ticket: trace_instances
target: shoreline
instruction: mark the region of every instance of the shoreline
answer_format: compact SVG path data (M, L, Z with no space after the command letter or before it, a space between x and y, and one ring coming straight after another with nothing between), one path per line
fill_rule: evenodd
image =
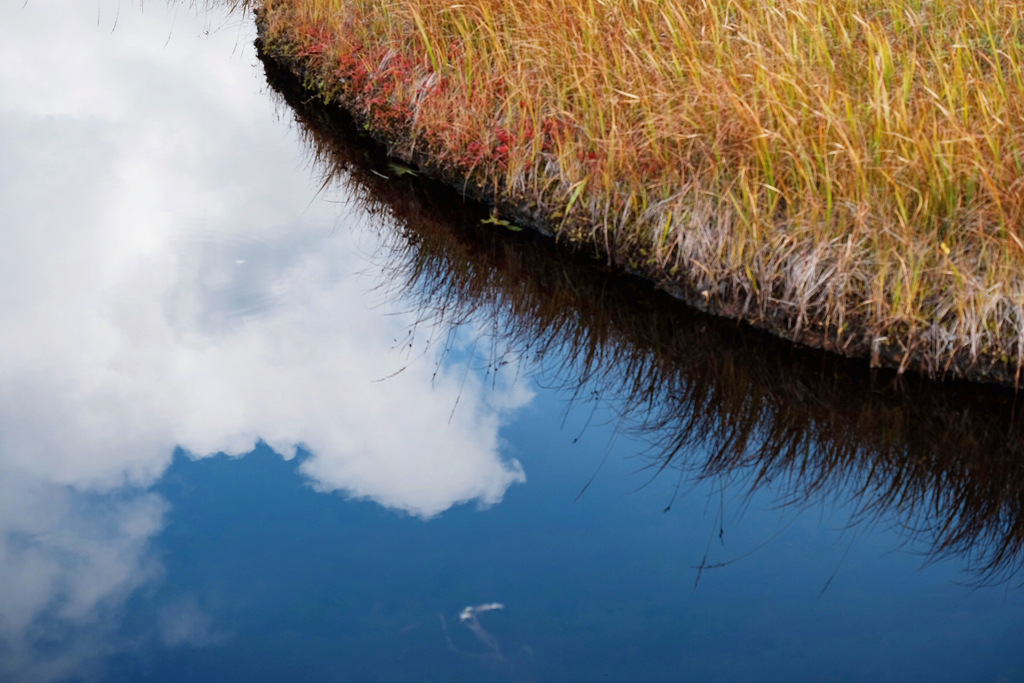
M387 177L390 162L381 146L367 142L344 110L309 99L293 75L266 61L268 85L293 109L309 154L324 183L344 183L361 209L389 214L394 240L383 254L388 290L445 330L472 318L502 341L489 354L492 367L511 354L545 366L543 384L586 402L577 392L579 377L585 377L628 434L655 434L645 455L658 467L687 466L680 440L719 456L697 468L757 468L756 478L776 481L796 471L806 493L821 492L827 472L890 472L902 485L882 485L869 497L874 512L883 499L901 508L956 511L919 527L949 531L934 546L938 556L965 545L965 538L984 538L1002 548L1017 544L1018 533L1001 535L990 522L1020 517L1013 504L1022 500L1006 484L1020 479L1017 464L1024 461L1024 431L1011 390L991 385L931 382L917 375L868 370L863 363L800 347L722 319L698 313L639 279L620 274L533 232L481 230L486 208L462 198L459 192L425 177ZM996 551L989 562L978 559L978 581L1002 580L1018 566ZM929 505L935 497L919 493L939 481L945 505Z
M704 282L679 268L678 263L690 259L690 271L703 266L691 255L678 252L674 263L652 254L649 245L622 238L600 222L603 218L583 209L587 180L551 178L545 187L563 184L562 205L545 196L514 185L504 173L512 162L508 144L515 135L502 130L483 160L468 166L453 159L456 149L438 149L438 140L427 139L417 126L424 99L423 92L437 85L436 72L423 81L424 58L418 66L406 63L401 55L390 51L377 63L381 73L371 73L359 54L329 54L330 36L323 32L300 34L286 22L295 17L267 15L283 4L266 0L256 10L259 55L290 71L311 95L345 109L371 138L386 146L391 156L415 170L452 186L471 198L492 206L494 223L531 228L549 237L597 255L621 271L647 279L672 296L701 311L741 322L797 344L867 361L874 367L913 372L934 379L955 379L1017 387L1024 359L1024 313L1017 321L1019 340L1001 332L1001 337L1013 340L992 352L980 349L976 339L951 339L946 324L898 321L883 324L860 312L837 317L764 294L758 301L757 282L746 288L714 279ZM394 92L410 74L418 74L420 99L409 102ZM545 150L560 133L545 130ZM382 96L380 82L393 83ZM945 241L940 254L950 255ZM1015 305L1024 311L1024 297ZM271 37L271 18L276 25ZM954 264L951 271L961 278Z

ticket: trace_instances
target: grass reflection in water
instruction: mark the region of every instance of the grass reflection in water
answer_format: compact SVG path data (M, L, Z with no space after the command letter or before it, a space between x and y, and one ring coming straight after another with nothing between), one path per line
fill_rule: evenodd
M1014 581L1024 561L1024 435L1012 392L991 387L930 382L869 371L865 365L793 347L741 326L695 313L644 284L616 274L583 254L571 254L530 233L503 229L483 211L443 186L408 173L390 173L384 151L369 144L342 114L309 101L297 81L267 63L268 79L294 109L305 135L314 168L323 175L324 188L343 182L367 213L388 217L386 269L397 292L415 302L423 318L453 331L468 322L489 332L491 364L514 358L529 359L531 373L567 392L569 401L600 400L613 408L624 429L647 440L652 468L686 478L716 477L752 492L770 482L786 504L801 506L828 497L855 510L851 523L882 522L904 529L907 540L925 546L929 560L959 555L973 582Z

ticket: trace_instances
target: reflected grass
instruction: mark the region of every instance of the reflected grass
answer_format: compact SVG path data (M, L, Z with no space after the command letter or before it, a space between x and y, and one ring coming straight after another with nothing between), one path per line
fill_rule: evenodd
M783 504L803 507L825 499L849 505L854 511L850 524L869 522L899 526L932 559L959 557L974 582L1014 581L1019 575L1024 547L1024 435L1013 392L992 387L932 383L819 352L801 350L748 327L695 312L641 280L619 274L600 259L559 247L529 232L495 230L487 210L438 183L413 175L389 173L385 151L371 144L350 120L310 98L293 76L266 62L269 79L296 112L315 172L322 174L325 191L340 183L365 212L378 216L389 248L384 258L390 286L418 310L423 320L450 331L469 326L483 331L491 368L518 359L544 383L562 390L568 403L601 402L614 410L621 428L650 445L645 455L654 471L692 481L714 478L753 492L769 486Z

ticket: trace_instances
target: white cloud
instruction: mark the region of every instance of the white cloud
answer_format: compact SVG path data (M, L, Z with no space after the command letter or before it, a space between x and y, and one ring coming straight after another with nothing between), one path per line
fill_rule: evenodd
M0 591L0 679L7 681L46 681L87 673L84 669L115 647L116 616L119 607L133 590L157 578L161 571L147 551L150 538L162 527L167 505L154 493L123 491L112 497L86 497L67 487L55 485L5 470L0 486L0 571L4 578Z
M313 200L317 185L304 167L295 136L277 121L268 97L251 73L251 28L228 28L196 42L193 37L218 24L148 2L144 12L123 2L112 33L114 3L101 3L99 27L94 3L33 1L0 5L0 200L5 244L0 253L0 595L0 663L21 678L45 680L72 666L73 659L27 662L33 644L26 634L43 617L82 626L155 574L145 548L167 514L163 503L144 489L162 474L179 444L197 457L221 451L240 455L262 438L287 456L302 444L313 453L301 468L318 490L339 491L426 518L462 502L497 503L511 484L525 480L521 466L501 453L500 427L508 413L531 399L523 386L491 387L443 366L434 348L396 349L413 322L373 297L346 220L338 218L336 204ZM190 642L209 630L194 613L167 615L169 641ZM82 636L62 652L99 652Z
M229 633L217 631L211 616L201 607L195 598L188 596L173 601L161 608L157 619L161 640L166 646L173 647L185 645L193 647L205 647L222 643L231 637Z
M331 202L310 202L316 192L291 134L284 139L266 95L250 76L237 47L252 39L235 27L196 43L190 37L212 25L174 8L121 8L113 34L103 27L114 7L101 5L101 23L78 2L60 10L33 4L3 9L4 51L21 56L21 67L0 74L0 123L9 183L0 188L5 215L12 220L0 258L0 427L3 462L49 481L96 489L151 481L163 470L176 443L198 454L249 450L258 437L279 445L307 444L315 456L305 467L323 488L343 490L427 517L464 500L497 501L509 483L522 479L521 468L501 458L498 431L506 403L513 408L529 398L519 387L491 396L479 383L443 369L435 374L436 356L409 361L392 347L413 321L387 312L368 292L373 283L355 274L366 267ZM407 370L383 382L375 382L408 364Z

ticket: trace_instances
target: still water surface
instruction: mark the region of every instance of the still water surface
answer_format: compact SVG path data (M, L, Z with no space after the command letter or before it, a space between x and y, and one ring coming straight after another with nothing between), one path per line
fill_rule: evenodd
M159 681L1024 680L1024 595L1019 588L1024 443L1011 398L990 392L907 386L680 311L637 286L514 232L496 239L477 208L390 166L344 125L308 108L298 116L269 84L253 48L252 18L173 5L28 1L0 6L0 648L0 679L7 681Z

